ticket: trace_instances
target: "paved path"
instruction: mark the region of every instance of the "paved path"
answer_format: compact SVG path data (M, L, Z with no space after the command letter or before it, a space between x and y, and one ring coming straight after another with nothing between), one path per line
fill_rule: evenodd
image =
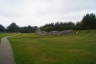
M1 39L0 48L0 64L16 64L14 58L11 46L7 38L8 37L5 37Z

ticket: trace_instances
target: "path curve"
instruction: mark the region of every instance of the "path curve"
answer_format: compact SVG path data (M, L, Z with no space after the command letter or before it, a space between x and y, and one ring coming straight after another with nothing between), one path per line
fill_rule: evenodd
M10 43L11 42L9 42L7 37L5 37L1 39L0 48L0 64L16 64L14 58L14 57Z

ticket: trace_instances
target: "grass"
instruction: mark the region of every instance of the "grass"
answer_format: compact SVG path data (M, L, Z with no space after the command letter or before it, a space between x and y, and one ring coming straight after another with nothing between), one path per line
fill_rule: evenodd
M20 34L18 33L0 33L0 39L3 37L8 36L12 36Z
M6 36L6 33L0 33L0 41L2 37Z
M83 30L85 31L80 31L79 34L75 35L71 35L57 36L41 36L33 34L29 33L31 34L25 34L27 33L16 35L18 36L14 36L9 38L11 42L13 48L16 61L17 64L96 64L96 30Z
M1 38L5 37L6 36L14 36L20 34L18 33L19 34L15 33L0 33L0 44L1 42Z

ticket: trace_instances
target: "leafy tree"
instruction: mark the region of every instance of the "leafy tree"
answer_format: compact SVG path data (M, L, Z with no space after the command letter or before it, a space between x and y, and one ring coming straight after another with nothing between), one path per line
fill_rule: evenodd
M0 24L0 32L5 32L5 30L4 26Z
M21 27L20 30L21 33L34 33L36 31L37 27L35 25L34 27L30 26L25 26L27 27Z
M64 31L66 29L67 30L74 29L75 25L75 24L71 22L66 22L68 23L64 23Z
M54 30L54 24L52 22L51 24L47 24L41 27L41 30L44 31L50 32L50 31Z
M96 29L96 18L95 14L91 13L92 14L86 14L83 18L81 24L82 29Z
M58 22L56 23L47 24L41 27L41 30L49 32L52 31L61 31L70 29L74 29L75 28L75 24L71 22L66 23L60 22L61 23Z
M14 23L10 24L7 28L7 31L10 32L19 32L19 27L20 26L16 25L16 23Z
M81 26L81 22L77 22L74 29L77 30L81 30L82 29Z

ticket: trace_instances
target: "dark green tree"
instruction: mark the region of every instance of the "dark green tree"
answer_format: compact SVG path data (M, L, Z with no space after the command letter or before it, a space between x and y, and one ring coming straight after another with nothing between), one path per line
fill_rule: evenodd
M60 31L73 29L75 28L75 24L71 22L64 23L62 22L59 22L55 23L47 24L41 27L41 30L49 32L52 31Z
M20 30L21 33L34 33L36 31L37 27L35 26L33 27L29 25L30 26L21 27Z
M19 32L19 27L20 26L16 25L16 23L12 23L7 27L7 31L10 32Z
M51 24L47 24L41 27L41 30L44 31L49 32L54 30L54 23L49 23Z
M92 14L86 14L83 18L81 22L81 28L84 29L96 29L96 18L95 14L91 13Z
M5 32L5 30L4 26L0 24L0 32Z
M82 29L81 24L81 22L77 22L74 29L77 30L81 30Z
M63 24L64 28L63 30L67 29L66 30L74 29L75 28L75 24L72 22L68 22Z

